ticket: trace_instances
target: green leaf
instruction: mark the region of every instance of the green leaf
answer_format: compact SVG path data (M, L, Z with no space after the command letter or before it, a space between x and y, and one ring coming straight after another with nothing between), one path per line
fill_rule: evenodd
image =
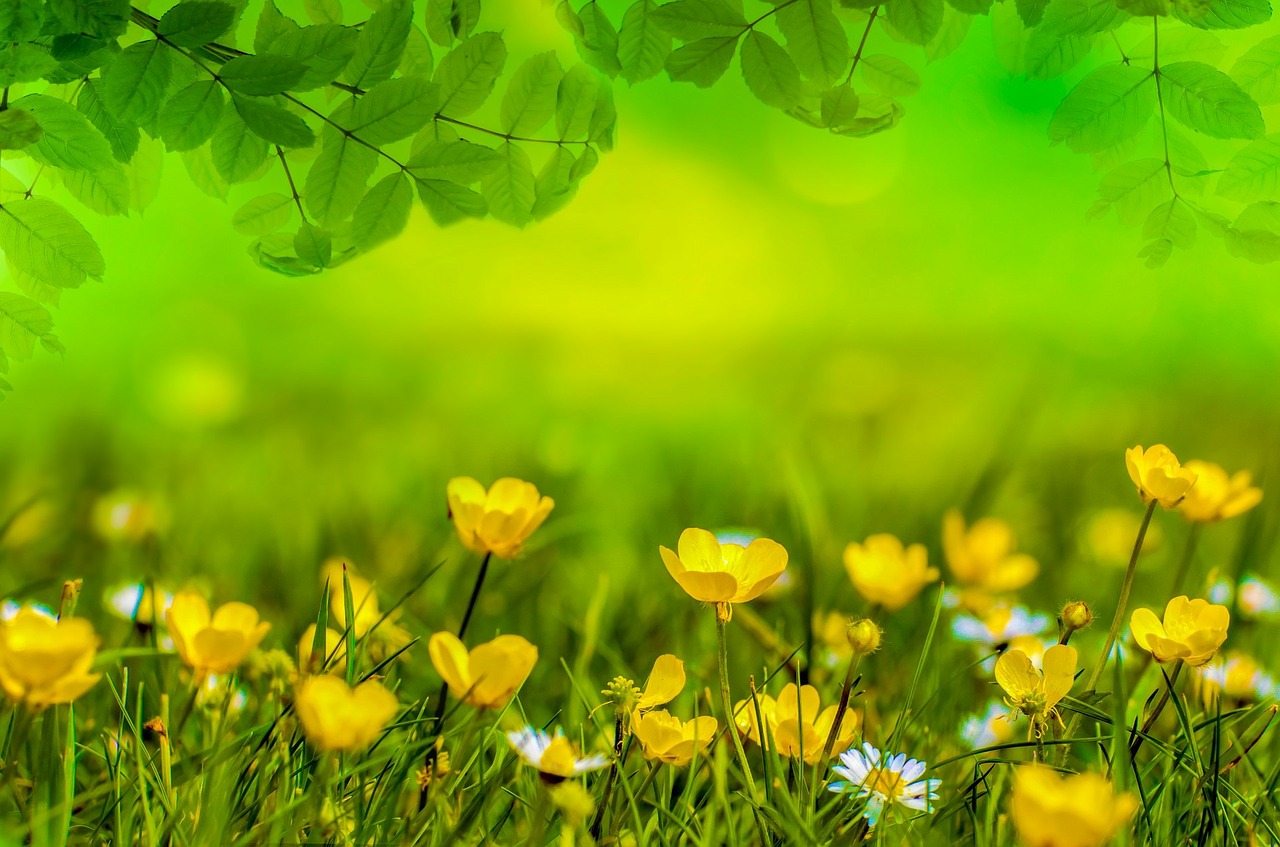
M250 129L235 110L224 110L211 142L210 149L214 166L218 174L228 183L244 181L256 173L265 161L268 153L267 143Z
M587 140L595 144L603 151L613 150L617 116L613 96L613 86L610 80L602 80L598 84L594 107L588 125Z
M1247 203L1263 200L1280 200L1280 134L1273 134L1248 145L1235 154L1219 177L1217 187L1217 194L1231 199Z
M142 138L136 155L124 169L129 187L129 208L139 212L145 211L158 195L166 151L162 142L148 136Z
M621 69L618 53L619 34L603 10L595 0L590 0L578 13L581 26L581 33L576 41L580 55L586 63L612 77L617 75Z
M112 161L109 166L93 171L84 170L67 173L63 179L64 187L78 200L93 211L106 216L119 215L127 215L130 208L130 184L123 167L119 163Z
M109 111L120 120L135 125L143 125L154 119L165 95L172 71L170 50L154 39L127 47L102 73L102 98Z
M19 84L37 81L54 72L59 68L59 63L44 46L27 43L5 46L0 52L0 86L5 88Z
M1144 265L1149 269L1157 269L1166 264L1172 253L1173 247L1173 242L1167 239L1160 239L1147 244L1138 252L1137 257L1145 259Z
M424 32L418 26L414 25L410 29L410 33L406 41L406 46L398 70L400 76L415 76L430 79L434 65L434 59L431 44Z
M20 42L34 38L39 34L44 17L44 7L43 0L10 0L0 4L0 42Z
M227 3L202 0L187 0L171 8L160 18L157 29L158 33L170 42L183 47L198 47L215 41L230 29L235 18L236 9Z
M993 4L994 0L947 0L947 4L956 11L968 15L988 15Z
M465 185L478 181L498 168L502 163L502 156L492 149L483 145L459 140L455 141L436 141L425 145L413 154L407 165L410 174L416 179L441 180Z
M1189 249L1195 241L1196 229L1196 221L1189 207L1181 199L1174 197L1154 208L1144 224L1143 235L1145 239L1159 239L1168 240L1174 247Z
M264 98L233 94L232 99L236 111L247 126L260 137L274 144L291 148L303 148L312 146L315 142L315 135L303 119L293 112Z
M407 0L388 0L372 14L361 30L355 53L344 73L344 79L352 86L367 89L392 77L404 51L412 21L412 4Z
M47 349L57 350L62 347L52 332L53 322L47 310L39 304L21 295L10 292L0 292L0 346L17 360L30 358L38 341Z
M487 212L487 204L483 197L475 191L448 181L436 179L415 179L420 199L437 225L446 226L457 222L467 217L484 217Z
M422 78L410 77L389 80L379 84L358 100L353 107L348 128L365 141L376 146L384 145L412 135L420 129L434 116L439 99L439 91L435 84Z
M531 212L535 199L535 178L529 157L518 144L506 142L498 150L501 161L498 167L482 179L481 192L487 203L490 214L496 219L513 226L522 227L533 221Z
M295 31L300 28L296 22L281 13L273 0L265 0L262 11L259 16L255 30L254 45L254 51L260 55L269 52L277 39L287 33Z
M823 92L820 99L820 116L824 125L830 128L837 128L847 126L854 120L859 109L860 101L855 92L848 86L839 86Z
M349 217L365 193L367 182L377 165L378 155L374 150L342 134L334 132L325 134L323 147L308 171L302 195L308 209L317 222L325 226L333 226Z
M909 65L893 56L872 54L862 57L860 65L863 77L869 87L883 94L894 96L909 96L918 92L921 86L920 76Z
M332 258L332 238L329 232L310 223L304 221L295 236L293 242L294 250L300 260L318 268L328 267ZM346 619L353 620L353 616Z
M691 82L700 87L709 87L721 78L728 69L736 49L739 36L727 36L699 39L688 43L672 52L666 59L665 67L670 78L675 81Z
M251 199L239 208L233 215L231 220L233 228L246 235L257 236L277 231L287 223L293 214L294 202L292 198L283 194L271 193Z
M1269 105L1280 103L1280 34L1263 40L1244 53L1233 66L1230 75L1241 87L1247 93L1260 105Z
M413 189L408 178L403 173L397 172L384 177L367 192L355 209L352 222L352 237L356 246L362 250L367 251L398 235L407 225L413 200Z
M234 58L224 64L219 75L226 87L239 94L258 96L268 96L286 92L300 82L307 70L307 66L300 60L280 55L248 55Z
M157 129L167 148L172 151L185 151L200 146L212 136L218 125L225 103L221 88L216 82L210 80L193 83L174 95L163 107L158 118Z
M790 5L780 6L776 17L779 28L787 40L787 46L798 68L807 78L827 83L842 75L850 60L848 38L833 9L831 0L798 0ZM941 16L941 0L937 0L940 24Z
M85 79L77 98L76 107L102 134L109 144L114 158L121 162L128 162L133 158L139 146L140 132L136 126L119 120L110 113L101 99L99 79Z
M1015 0L1015 4L1018 15L1026 27L1034 27L1041 23L1050 0Z
M744 39L741 48L741 66L744 79L748 87L760 100L768 105L784 110L794 107L800 100L803 92L799 70L786 51L771 37L753 29Z
M1216 138L1236 138L1251 139L1261 137L1266 130L1259 106L1226 74L1206 64L1198 62L1177 62L1162 67L1160 74L1163 89L1165 106L1170 114L1187 127Z
M333 24L338 25L342 24L343 12L341 0L304 0L304 6L307 14L314 24L325 25Z
M63 100L43 94L31 94L12 102L11 107L25 110L33 114L43 130L43 136L26 151L39 161L54 167L69 170L94 170L108 165L114 158L109 142L84 114Z
M539 173L535 182L535 199L531 212L534 220L542 220L561 208L572 198L576 189L576 182L571 178L576 160L572 152L565 147L556 147Z
M1268 263L1280 260L1280 203L1260 200L1246 207L1226 233L1226 248L1233 255L1257 263Z
M471 34L478 23L481 11L480 0L428 0L425 13L425 24L428 36L437 44L443 47L449 47L456 40L465 38Z
M1175 4L1175 16L1189 25L1202 29L1240 29L1267 22L1271 19L1272 11L1270 0L1208 0L1206 12L1202 15L1186 14Z
M1098 191L1100 199L1096 211L1104 212L1114 207L1121 223L1130 227L1139 224L1160 195L1168 193L1169 187L1163 159L1149 158L1126 163L1107 173L1101 180Z
M554 51L548 51L534 56L525 61L510 79L501 106L500 125L507 134L529 135L538 131L555 113L558 87L565 73Z
M740 11L719 0L678 0L662 5L652 12L653 19L663 30L682 41L691 42L709 38L736 37L746 29L748 22Z
M37 119L33 113L24 109L16 108L10 108L0 113L0 150L10 150L21 149L37 142L42 138L43 132Z
M308 91L327 85L336 79L350 61L356 50L359 39L359 31L353 28L331 24L321 24L293 29L283 33L273 40L270 47L270 55L290 58L303 63L305 70L297 82L290 88L294 91Z
M584 148L580 156L570 169L569 177L571 182L576 184L593 172L598 163L599 159L595 149L589 146Z
M560 140L568 141L581 140L587 137L602 85L599 74L585 64L578 64L569 69L559 84L555 109L557 133Z
M441 102L438 113L452 117L463 117L477 110L488 97L504 67L507 54L506 47L500 35L492 32L484 32L469 37L444 57L435 71L434 80L440 88Z
M105 270L102 255L92 237L79 221L61 206L47 199L36 197L24 200L11 201L0 207L0 248L14 266L42 282L62 288L72 288L81 285L86 278L100 279ZM11 355L16 355L13 349L4 345Z
M1064 142L1075 152L1097 152L1137 134L1150 119L1154 111L1156 94L1154 76L1149 69L1123 64L1113 64L1100 67L1084 78L1064 99L1055 112L1049 127L1049 136L1054 143Z
M60 21L68 32L82 32L96 37L113 38L126 34L131 13L130 0L48 0L47 5L49 12Z
M1090 52L1094 37L1056 33L1045 24L1032 30L1025 47L1024 60L1025 73L1029 79L1044 80L1059 77L1080 63Z
M833 126L832 131L839 135L853 137L865 137L885 131L897 125L905 113L901 105L891 98L881 94L868 94L859 98L857 116L838 127Z
M658 24L655 13L658 7L654 0L637 0L624 13L619 33L618 56L623 78L633 85L656 76L663 68L665 60L672 50L671 36Z
M1087 36L1115 29L1129 19L1120 9L1113 0L1053 0L1044 11L1042 25L1043 29L1063 35Z
M887 19L892 26L910 42L922 46L929 43L941 28L943 17L943 0L892 0L887 5Z

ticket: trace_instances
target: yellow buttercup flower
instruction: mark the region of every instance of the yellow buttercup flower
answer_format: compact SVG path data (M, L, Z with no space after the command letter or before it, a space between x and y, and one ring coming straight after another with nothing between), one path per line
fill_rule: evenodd
M453 695L476 708L500 709L506 706L531 673L538 656L538 649L525 639L516 635L502 635L469 651L456 636L448 632L438 632L430 638L428 649L433 665L447 684Z
M459 539L468 549L483 555L491 553L499 558L510 559L517 555L526 541L543 522L554 507L554 500L541 495L532 483L513 478L500 478L487 491L475 478L458 477L448 481L447 492L449 512Z
M316 624L310 624L299 640L297 650L297 665L300 672L306 674L324 672L341 675L345 673L347 658L343 635L335 630L326 627L324 648L322 652L314 650L314 641L317 629Z
M670 702L683 690L686 680L683 661L671 654L663 654L657 658L636 703L636 709L645 711Z
M318 749L329 751L356 751L369 747L399 710L397 697L379 682L370 680L351 688L341 679L328 675L306 677L296 689L295 709L307 738Z
M1181 660L1191 667L1199 667L1212 659L1226 639L1231 615L1227 607L1210 603L1202 599L1191 600L1185 594L1169 600L1162 621L1150 609L1140 608L1132 612L1130 624L1135 641L1159 662Z
M705 716L684 722L662 709L645 713L632 722L632 732L641 744L645 759L660 761L675 766L684 766L690 763L694 755L707 747L714 738L719 726L716 718Z
M783 574L788 562L788 554L781 544L765 538L755 538L746 547L732 543L720 543L714 534L702 529L688 528L681 533L677 547L678 553L660 546L660 554L669 573L686 593L696 600L729 607L733 604L747 602L757 597Z
M1029 735L1040 737L1052 719L1061 722L1056 705L1071 691L1077 660L1077 651L1071 646L1057 644L1045 651L1042 662L1043 671L1037 670L1026 653L1018 649L1010 649L1000 656L995 665L995 678L1007 695L1006 702L1012 708L1026 715L1030 721Z
M958 582L969 587L996 594L1011 592L1028 584L1037 576L1039 568L1037 561L1028 555L1015 553L1016 539L1010 526L1003 521L988 517L980 519L967 528L961 512L953 509L945 513L943 525L943 547L948 566Z
M1095 773L1083 773L1062 777L1049 767L1041 765L1022 765L1015 772L1010 812L1021 843L1027 847L1103 847L1133 817L1138 805L1136 798L1130 793L1117 794L1109 780Z
M844 550L843 559L846 570L857 591L867 600L891 611L901 609L917 597L926 585L938 579L940 571L927 565L927 549L921 544L906 546L895 536L888 534L876 534L868 537L863 543L851 542Z
M1177 506L1185 519L1192 522L1207 523L1229 519L1252 509L1262 500L1263 491L1251 484L1252 478L1250 472L1242 471L1230 475L1221 467L1212 463L1196 460L1186 462L1185 468L1198 476L1196 482Z
M798 688L794 683L788 683L776 699L768 695L757 695L759 718L751 701L740 702L733 708L739 730L755 743L760 744L759 727L761 723L772 740L772 746L779 754L792 758L802 758L806 764L815 764L821 759L826 740L834 722L838 706L832 705L822 709L818 690L809 684ZM857 713L846 708L832 751L833 758L848 749L856 737L859 723Z
M523 761L528 765L537 769L542 780L549 784L556 784L570 777L594 770L602 769L608 765L608 759L599 754L581 757L558 727L553 735L531 727L526 727L520 730L507 732L509 742Z
M211 614L207 601L196 592L184 591L176 594L165 614L168 631L182 660L198 673L227 673L238 667L265 636L271 625L260 620L257 610L246 604L238 602L225 603Z
M1126 451L1125 458L1129 476L1137 488L1143 503L1157 502L1165 509L1175 508L1197 481L1197 474L1191 469L1181 466L1176 456L1163 443L1144 449L1140 444Z
M0 624L0 688L9 699L37 710L53 705L69 703L83 694L99 680L100 674L90 672L96 657L99 640L90 621L70 616L57 621L32 607L23 607L12 617Z
M1120 508L1112 508L1099 511L1090 517L1084 529L1085 546L1092 555L1104 564L1119 567L1126 566L1131 555L1135 538L1142 521L1142 513ZM1162 548L1164 541L1163 532L1158 524L1151 522L1148 527L1140 554L1143 559L1148 558L1150 554Z

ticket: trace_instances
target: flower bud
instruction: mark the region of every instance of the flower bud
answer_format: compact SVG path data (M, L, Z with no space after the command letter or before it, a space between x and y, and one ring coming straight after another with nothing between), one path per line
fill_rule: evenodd
M849 623L847 631L847 638L854 652L859 656L866 656L878 650L881 644L883 632L875 622L869 619L860 619Z
M1071 633L1089 626L1092 622L1094 617L1092 611L1084 601L1070 601L1064 605L1060 613L1060 618L1064 632Z
M577 782L567 781L553 788L550 792L553 803L572 827L580 826L595 812L595 801L591 794Z

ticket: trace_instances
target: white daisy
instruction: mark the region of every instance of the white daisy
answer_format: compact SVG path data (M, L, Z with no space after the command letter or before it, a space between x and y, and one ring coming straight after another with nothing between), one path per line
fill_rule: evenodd
M953 635L959 640L981 645L985 650L1003 650L1013 639L1023 636L1039 635L1050 626L1050 619L1047 615L1030 613L1026 608L1019 606L997 606L981 618L965 614L959 615L954 619L952 627Z
M854 748L840 754L840 764L831 769L843 779L829 783L827 790L838 793L853 793L866 799L865 817L870 825L876 826L885 808L896 805L919 811L933 811L933 802L939 798L935 791L941 786L941 779L920 779L928 768L924 762L907 758L905 754L885 755L865 741L861 750Z
M549 782L557 782L576 775L606 767L609 761L602 755L580 757L558 727L553 735L531 727L525 728L507 733L508 740L526 764L536 768L543 779Z
M1241 580L1238 590L1238 606L1242 613L1249 617L1268 617L1276 614L1280 609L1280 594L1275 587L1255 576L1246 576Z
M50 607L43 604L35 603L22 604L12 599L5 599L0 605L0 621L8 621L15 617L21 609L25 608L51 620L57 620L57 616Z

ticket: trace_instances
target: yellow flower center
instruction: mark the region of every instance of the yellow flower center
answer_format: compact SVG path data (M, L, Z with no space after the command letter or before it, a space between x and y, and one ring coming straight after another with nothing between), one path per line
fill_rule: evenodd
M862 785L871 791L890 798L895 798L900 796L904 793L906 786L901 774L885 768L878 768L870 772Z

